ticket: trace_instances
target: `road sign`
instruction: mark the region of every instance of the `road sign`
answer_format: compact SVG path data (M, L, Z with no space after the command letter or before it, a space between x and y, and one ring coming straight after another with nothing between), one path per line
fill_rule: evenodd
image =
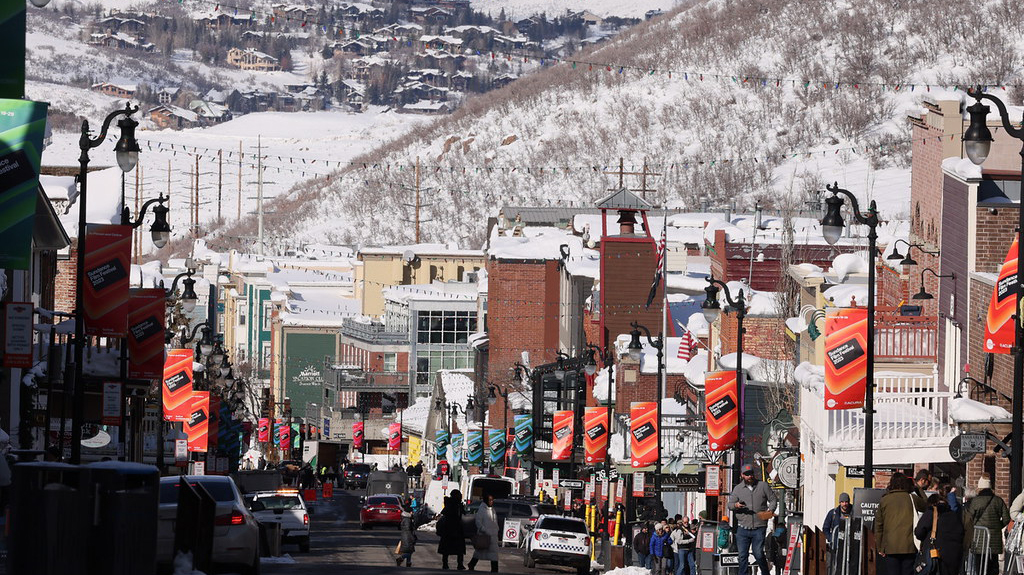
M738 566L738 553L720 553L720 566Z
M803 478L800 473L800 462L799 455L794 454L777 456L773 461L773 468L778 475L778 481L788 488L793 489L797 488L802 482Z
M512 543L518 546L521 530L521 519L505 519L504 526L502 543Z
M584 489L584 483L582 480L564 479L560 481L559 486L564 488L571 489Z

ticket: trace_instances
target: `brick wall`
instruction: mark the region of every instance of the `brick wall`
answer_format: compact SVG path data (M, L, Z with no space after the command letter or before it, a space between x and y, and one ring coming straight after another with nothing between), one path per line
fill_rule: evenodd
M617 373L619 376L615 382L617 412L622 413L628 413L630 404L634 402L647 401L654 401L657 396L657 383L655 374L640 374L639 363L625 357L618 365Z
M744 319L745 334L744 341L744 355L749 354L760 358L777 360L790 359L793 355L792 341L785 335L785 318L771 317L757 317L749 316ZM720 339L723 355L736 352L738 323L734 314L727 315L723 313L720 320L721 326Z
M507 382L509 369L519 362L523 351L529 352L530 363L532 367L555 361L558 342L559 277L556 262L539 260L502 260L492 259L487 262L488 280L488 304L487 327L489 338L488 371L496 382Z
M968 224L966 216L968 209L969 189L967 184L954 176L943 175L941 243L942 274L956 273L956 279L944 278L939 282L939 300L941 312L948 317L950 299L955 299L956 305L951 319L965 327L975 327L975 307L968 308L964 303L968 301ZM946 374L946 329L938 329L938 365L940 380L958 380L961 374ZM969 335L973 337L974 329L969 329L961 336L961 344L959 352L961 368L968 358Z
M601 316L605 337L600 340L604 346L609 341L614 341L617 336L631 331L630 323L635 321L651 329L655 335L660 328L663 296L662 287L658 287L651 308L644 308L655 274L655 244L651 238L603 238L601 249L601 293L602 303Z
M987 354L984 352L983 343L987 311L993 288L993 284L972 278L969 291L970 295L969 305L971 312L970 325L968 329L969 337L967 360L971 366L970 375L979 380L985 380L985 358ZM1013 355L1009 354L993 354L993 365L991 385L1007 396L1012 396ZM1012 406L1008 402L999 400L998 404L1008 409Z
M57 270L54 285L54 310L69 313L74 310L77 261L77 241L73 238L70 250L70 256L66 259L57 260Z
M1014 206L998 207L975 207L977 220L976 247L976 259L974 271L998 274L1013 240L1014 231L1018 222L1018 209Z

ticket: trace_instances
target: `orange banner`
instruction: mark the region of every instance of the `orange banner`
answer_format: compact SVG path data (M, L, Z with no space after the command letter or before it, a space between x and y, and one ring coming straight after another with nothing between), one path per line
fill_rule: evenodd
M584 450L586 463L592 463L604 461L607 452L609 435L607 427L608 407L586 407L584 414Z
M87 335L126 337L129 293L132 226L101 224L88 224L85 242L85 257L83 302L85 310L85 327Z
M705 378L705 388L706 400L705 414L708 430L708 445L710 451L723 451L731 448L738 440L739 405L736 370L707 372Z
M824 398L826 410L863 409L866 387L867 355L867 310L862 308L841 308L829 310L826 315L825 326L825 359Z
M657 402L632 402L630 411L631 423L631 436L630 445L632 468L645 467L655 463L658 456L658 443L659 423L657 419Z
M574 412L570 410L562 410L560 411L555 411L553 417L553 439L551 460L569 460L573 449L574 421Z
M1015 339L1015 327L1013 317L1016 311L1017 305L1018 238L1016 235L1002 266L990 300L985 328L984 352L1011 354Z
M192 393L190 405L190 416L183 426L187 437L189 452L206 452L207 448L210 419L209 391L198 391Z
M166 421L187 422L191 414L191 400L193 384L193 350L187 349L173 349L168 352L164 367L162 394L164 418Z
M165 362L164 354L165 344L165 315L166 299L164 288L130 289L128 325L129 378L158 379Z

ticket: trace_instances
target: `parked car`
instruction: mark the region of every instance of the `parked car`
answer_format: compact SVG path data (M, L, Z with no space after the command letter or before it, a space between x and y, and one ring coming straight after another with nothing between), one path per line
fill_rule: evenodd
M537 500L523 499L496 499L494 503L495 516L499 526L504 526L504 521L509 518L521 520L521 526L525 529L532 529L541 515L556 515L560 512L555 505L548 503L541 503ZM481 503L475 502L466 507L466 514L463 521L467 539L476 532L475 523L475 514Z
M281 523L281 543L297 543L301 552L309 552L310 544L310 524L308 511L304 500L296 489L281 489L274 491L267 491L254 493L249 507L256 519L262 523Z
M231 478L226 476L195 476L190 475L164 477L160 479L156 556L161 569L173 568L173 553L180 483L185 481L194 486L202 486L216 501L213 534L212 562L218 570L238 571L245 575L256 575L260 574L259 529L257 521L245 504L239 489Z
M562 565L575 567L579 575L588 575L590 571L590 536L585 522L580 518L548 515L543 515L537 521L527 541L524 557L524 567L533 568L538 564Z
M402 504L400 497L396 495L386 495L375 495L367 497L360 511L360 525L362 529L371 529L375 525L389 525L400 526L401 522Z
M369 475L372 470L369 464L361 463L351 463L345 466L343 473L343 485L345 489L365 489Z

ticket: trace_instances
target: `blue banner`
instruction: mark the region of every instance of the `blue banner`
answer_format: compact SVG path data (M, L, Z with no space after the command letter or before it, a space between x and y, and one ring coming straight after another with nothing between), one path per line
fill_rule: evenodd
M515 438L515 451L522 456L530 453L533 448L533 418L532 414L520 414L514 416Z
M488 433L490 457L490 464L495 470L499 467L504 465L505 447L505 430L501 429L490 429Z
M31 260L33 229L37 202L38 176L45 130L48 104L25 100L1 99L0 104L0 268L28 270ZM14 59L16 55L8 54L4 59ZM24 10L22 5L20 9L23 18Z
M437 459L440 460L447 460L447 448L449 440L449 431L440 429L436 431L435 440Z
M484 447L482 430L469 430L466 435L467 441L468 461L469 465L483 466L483 455Z
M463 439L464 437L462 433L451 433L452 459L455 462L460 462L464 460L463 443Z

